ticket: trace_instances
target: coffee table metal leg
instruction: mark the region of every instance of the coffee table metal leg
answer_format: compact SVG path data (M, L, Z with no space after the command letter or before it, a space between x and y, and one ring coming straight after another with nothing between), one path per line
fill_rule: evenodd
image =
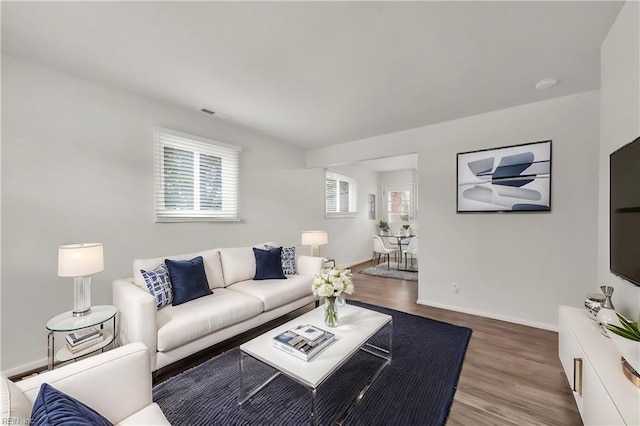
M316 401L317 393L317 389L315 388L310 388L311 403L310 424L314 426L317 424L317 405Z
M264 382L250 389L249 381L247 376L248 364L252 359L259 363L259 361L241 351L240 358L239 390L238 400L238 404L242 405L249 400L256 394L259 392L282 373L278 372L275 373Z
M392 359L393 349L393 319L387 323L383 329L386 329L388 333L389 338L388 355L388 359L390 363Z
M390 362L392 359L393 333L393 321L390 321L371 339L362 346L361 349L362 350L373 355L386 360ZM384 332L388 333L388 348L382 347L378 344L369 343L373 339Z
M360 349L381 359L385 360L375 373L361 390L357 396L343 412L340 416L333 424L342 425L372 385L382 372L392 361L392 353L393 321L391 320L374 335L371 340L372 340L381 333L386 332L389 338L388 343L388 349L366 342Z

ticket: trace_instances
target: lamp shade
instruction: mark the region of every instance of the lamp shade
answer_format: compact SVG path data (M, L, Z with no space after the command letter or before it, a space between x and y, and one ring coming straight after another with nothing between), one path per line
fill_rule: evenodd
M328 233L325 231L303 231L301 238L301 245L316 246L328 244Z
M75 244L59 246L58 251L58 276L63 277L76 277L87 276L104 270L103 251L103 243L81 243Z

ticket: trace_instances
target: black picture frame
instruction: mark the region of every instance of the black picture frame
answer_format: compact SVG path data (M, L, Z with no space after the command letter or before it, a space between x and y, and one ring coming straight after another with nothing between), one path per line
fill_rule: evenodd
M551 204L552 140L545 140L495 148L457 153L457 190L456 209L457 213L551 212Z

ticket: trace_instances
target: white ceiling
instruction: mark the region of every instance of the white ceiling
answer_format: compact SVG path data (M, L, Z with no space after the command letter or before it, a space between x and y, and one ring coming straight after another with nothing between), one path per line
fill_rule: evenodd
M336 144L597 88L599 87L599 48L623 3L609 1L383 2L2 2L2 52L167 104L194 110L209 108L229 116L229 122L265 136L306 149ZM551 76L559 78L562 84L546 91L535 91L534 83Z

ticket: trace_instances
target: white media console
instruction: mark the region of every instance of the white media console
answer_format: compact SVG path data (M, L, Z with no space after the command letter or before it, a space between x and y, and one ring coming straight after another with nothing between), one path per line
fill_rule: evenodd
M621 358L612 341L600 333L597 323L589 318L585 309L563 306L559 306L559 356L574 396L583 421L585 425L640 425L640 388L631 383L624 375L621 365Z

